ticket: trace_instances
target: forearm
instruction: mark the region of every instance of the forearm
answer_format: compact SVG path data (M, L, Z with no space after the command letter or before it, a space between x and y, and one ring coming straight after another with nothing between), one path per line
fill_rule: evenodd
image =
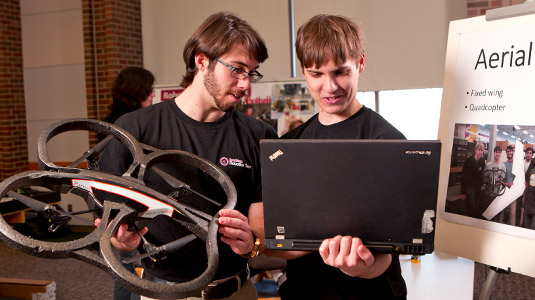
M307 251L285 251L270 249L266 249L264 253L266 256L275 257L281 258L289 260L298 258L310 253L312 252Z
M306 251L284 251L269 249L266 248L265 238L264 221L264 217L263 202L253 203L249 210L249 225L251 229L254 233L261 241L260 254L265 254L266 256L275 257L286 259L294 259L310 253Z
M381 275L387 270L390 265L392 261L392 255L388 254L375 254L374 257L375 257L375 261L374 262L369 268L366 272L358 276L358 277L366 279L370 279L375 278Z

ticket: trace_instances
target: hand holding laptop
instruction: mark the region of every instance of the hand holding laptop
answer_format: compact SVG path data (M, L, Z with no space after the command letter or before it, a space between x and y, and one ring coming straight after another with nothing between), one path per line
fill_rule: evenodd
M354 237L337 235L336 237L324 240L319 248L319 252L324 262L329 265L339 269L345 274L353 277L370 278L375 278L384 272L388 267L391 261L391 254L377 254L374 256L370 250L364 245L361 239Z

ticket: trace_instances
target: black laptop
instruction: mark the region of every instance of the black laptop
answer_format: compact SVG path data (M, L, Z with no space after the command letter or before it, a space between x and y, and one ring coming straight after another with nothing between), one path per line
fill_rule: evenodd
M317 250L324 239L340 235L358 236L371 251L421 255L433 252L441 145L440 141L373 140L264 140L260 141L266 244L269 249L292 250Z

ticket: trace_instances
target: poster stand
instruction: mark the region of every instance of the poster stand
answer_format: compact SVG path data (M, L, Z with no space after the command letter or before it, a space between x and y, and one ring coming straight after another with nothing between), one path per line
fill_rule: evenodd
M486 20L491 21L508 18L531 14L535 14L535 1L531 0L527 0L524 4L516 5L495 9L493 9L486 12ZM490 265L490 270L485 281L480 295L479 300L489 300L497 279L500 274L510 274L511 270L510 266L507 270L501 269Z
M489 300L493 289L499 274L510 274L511 270L509 267L508 270L500 269L492 266L490 267L490 271L488 274L483 286L482 291L480 295L479 300Z

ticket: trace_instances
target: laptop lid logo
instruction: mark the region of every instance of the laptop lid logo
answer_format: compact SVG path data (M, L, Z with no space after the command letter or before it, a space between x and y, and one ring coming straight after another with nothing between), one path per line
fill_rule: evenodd
M409 155L426 155L430 156L432 152L433 151L425 150L407 150L405 153Z
M281 150L277 150L276 152L269 156L269 158L272 162L273 161L279 157L280 156L284 154Z

